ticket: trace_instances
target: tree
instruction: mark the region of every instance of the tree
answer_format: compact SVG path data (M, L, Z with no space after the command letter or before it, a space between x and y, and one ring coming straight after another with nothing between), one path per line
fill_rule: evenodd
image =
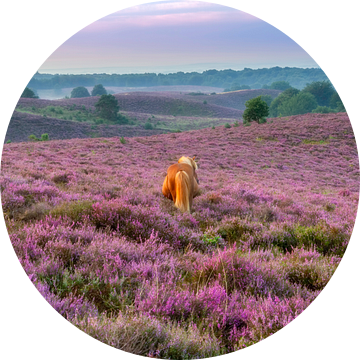
M247 122L255 121L258 123L262 123L266 122L266 118L269 114L269 107L266 102L261 99L261 95L257 97L249 100L245 102L246 108L243 115L243 119Z
M315 98L319 105L320 106L329 106L331 98L335 91L334 87L333 86L330 81L317 81L306 85L306 86L302 91L311 93Z
M82 86L81 86L74 88L71 92L71 98L77 98L90 97L89 91L84 87Z
M339 112L346 112L346 110L339 95L335 90L332 96L331 95L329 106L333 109L334 109Z
M277 82L273 82L270 86L270 89L283 90L287 90L285 89L291 88L291 86L289 82L283 81L275 81Z
M272 103L273 99L270 95L261 95L261 99L266 102L269 107L270 107L271 103Z
M308 92L302 91L296 95L287 100L288 101L283 102L281 106L279 106L278 111L284 116L303 114L309 113L316 108L317 108L318 104L316 100L315 96Z
M149 122L146 122L144 126L145 129L148 130L152 130L153 129L153 125Z
M321 113L323 114L328 113L334 113L335 111L335 110L329 107L323 106L320 106L316 107L313 111L312 109L312 113Z
M287 89L280 94L271 102L269 110L270 114L271 117L275 117L280 116L280 112L278 110L281 105L292 97L296 95L301 91L292 87Z
M107 91L106 90L103 86L102 84L97 84L99 85L95 85L93 89L92 88L91 96L96 96L107 95Z
M203 77L200 75L193 75L189 80L189 85L202 85L203 81Z
M26 87L23 92L21 96L21 98L39 98L35 93L34 91L27 87Z
M102 95L95 105L96 110L99 116L104 119L117 122L117 114L119 110L118 102L116 98L112 95L110 94L108 95Z

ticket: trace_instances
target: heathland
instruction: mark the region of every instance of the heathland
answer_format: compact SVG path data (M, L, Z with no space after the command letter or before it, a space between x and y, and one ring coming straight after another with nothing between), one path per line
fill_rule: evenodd
M50 304L69 321L98 340L125 351L158 358L185 359L210 357L247 347L273 334L298 316L324 288L340 262L351 236L357 210L359 185L359 163L354 134L346 113L311 114L269 119L267 123L211 128L143 137L72 139L4 144L1 178L2 203L9 235L17 255L29 278ZM201 193L194 201L192 214L180 214L171 201L162 197L161 188L167 167L183 155L197 157ZM192 110L212 106L213 112L220 103L191 102ZM46 102L30 99L45 106L30 105L39 111L48 107ZM72 106L81 99L68 99L59 106ZM132 95L124 95L123 105L132 103ZM142 109L153 109L146 102L146 94ZM88 98L86 108L91 108L93 99ZM170 116L173 110L163 111L162 116ZM25 103L20 103L23 111L27 111Z
M39 138L42 134L47 133L51 139L61 139L99 137L120 136L130 137L135 136L142 136L179 131L195 130L240 121L244 110L246 101L260 95L267 95L274 100L282 91L270 89L244 90L222 93L204 93L197 91L189 91L188 87L184 87L187 91L128 92L114 95L120 107L120 113L125 121L121 125L99 118L95 110L95 105L100 97L94 96L78 98L51 100L32 98L20 98L9 125L5 140L13 142L26 141L31 134ZM194 86L190 89L199 89Z

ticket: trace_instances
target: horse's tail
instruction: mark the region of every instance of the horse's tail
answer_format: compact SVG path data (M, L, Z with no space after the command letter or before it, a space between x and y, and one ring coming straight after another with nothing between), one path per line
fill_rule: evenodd
M175 206L181 210L179 211L185 212L189 212L190 214L190 180L188 175L185 171L179 170L181 171L178 171L175 177L175 183L176 197Z

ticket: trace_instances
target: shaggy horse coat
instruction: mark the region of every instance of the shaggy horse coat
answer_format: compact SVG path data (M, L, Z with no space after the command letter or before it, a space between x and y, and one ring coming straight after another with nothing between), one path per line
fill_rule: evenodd
M178 161L178 163L170 166L167 171L167 175L163 183L162 192L164 196L174 201L176 207L183 212L191 212L193 198L197 195L199 191L197 175L195 171L198 167L193 158L183 156Z

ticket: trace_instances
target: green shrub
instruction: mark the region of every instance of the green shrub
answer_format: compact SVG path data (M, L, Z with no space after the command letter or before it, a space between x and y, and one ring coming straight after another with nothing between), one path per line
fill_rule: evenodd
M45 134L42 134L40 140L41 141L49 141L49 136L46 132Z
M29 135L28 139L31 141L39 141L39 140L36 136L32 134L33 135Z
M144 126L144 127L146 130L150 130L153 129L153 125L149 122L146 122Z
M121 136L120 141L123 145L124 143L125 145L126 141L123 136L122 138Z
M225 129L230 128L231 128L231 125L228 123L227 122L224 126L224 128L227 128Z

